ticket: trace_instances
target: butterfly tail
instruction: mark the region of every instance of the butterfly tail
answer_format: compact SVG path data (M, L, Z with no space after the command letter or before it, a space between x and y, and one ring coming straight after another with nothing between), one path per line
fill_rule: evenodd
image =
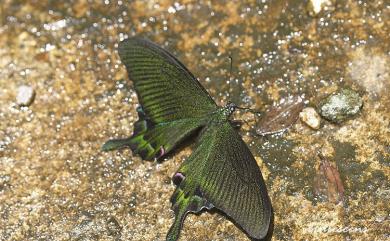
M175 207L173 207L175 214L175 218L174 222L170 228L168 232L166 237L166 241L174 241L178 240L183 223L185 218L188 213L188 211L185 204L183 205L178 205ZM183 195L182 192L181 195Z
M104 144L101 148L102 151L110 151L123 148L129 146L130 142L131 142L131 138L126 138L124 139L114 139L110 140L105 143Z
M186 182L181 182L175 191L171 198L172 208L175 214L175 219L166 237L166 241L174 241L178 240L183 224L185 218L188 213L199 213L203 208L210 209L214 206L206 200L197 189L190 191L187 193L183 190L192 190L186 188Z
M115 139L107 141L101 148L104 151L110 151L123 148L128 146L135 154L139 154L142 158L147 160L151 159L156 155L159 150L152 147L152 146L145 138L146 132L154 126L146 116L142 108L138 106L137 110L138 114L138 121L134 123L134 131L132 136L128 138L122 139Z
M156 155L159 151L161 152L165 152L162 150L160 150L153 148L151 144L147 142L144 138L144 133L140 133L142 134L136 134L130 137L131 138L119 139L113 139L106 142L102 147L102 151L110 151L127 147L130 147L134 154L139 154L143 159L148 160L149 160L156 156Z

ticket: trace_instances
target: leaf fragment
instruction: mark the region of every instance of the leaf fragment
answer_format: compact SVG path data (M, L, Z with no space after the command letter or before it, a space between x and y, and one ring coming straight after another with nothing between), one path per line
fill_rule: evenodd
M334 164L325 158L321 155L319 155L321 160L317 173L314 179L314 193L317 198L322 201L328 201L334 203L338 203L344 201L344 193L345 189L338 170Z
M285 130L292 126L297 120L299 116L299 114L302 110L304 106L304 101L298 96L290 98L281 100L277 105L271 107L265 114L257 124L256 133L263 136L280 132Z

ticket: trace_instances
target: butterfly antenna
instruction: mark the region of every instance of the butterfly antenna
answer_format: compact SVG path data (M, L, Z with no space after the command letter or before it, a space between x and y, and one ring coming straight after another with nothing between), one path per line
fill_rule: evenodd
M259 115L262 113L257 111L256 111L253 109L246 107L242 107L236 106L236 108L242 110L250 112L254 114L255 115ZM233 63L233 59L231 55L228 56L228 57L230 61L230 65L229 78L229 82L231 85L232 81L232 73Z
M233 64L233 60L232 56L229 55L228 57L230 61L229 77L228 79L230 80L228 81L231 82L232 76L232 70Z
M233 88L232 84L233 78L232 80L233 75L232 73L233 63L233 59L231 55L228 56L230 62L229 77L228 76L229 89L229 93L232 94Z
M256 116L260 116L262 113L263 112L257 111L248 107L244 107L236 106L236 108L242 110L247 111L255 115Z

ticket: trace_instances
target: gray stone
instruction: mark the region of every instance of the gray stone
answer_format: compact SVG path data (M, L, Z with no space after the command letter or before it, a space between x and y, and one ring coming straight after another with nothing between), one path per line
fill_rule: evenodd
M362 99L357 92L347 88L344 88L330 95L320 102L318 109L319 112L322 117L332 122L336 123L340 123L352 117L357 114L360 110L363 104Z

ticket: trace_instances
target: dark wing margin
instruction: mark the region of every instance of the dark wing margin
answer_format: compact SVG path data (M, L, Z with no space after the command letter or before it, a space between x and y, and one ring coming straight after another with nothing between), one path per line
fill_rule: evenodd
M184 162L173 178L181 177L179 182L174 180L177 185L177 189L171 199L174 210L181 210L181 212L175 212L176 218L172 227L178 226L184 220L183 215L176 215L190 212L197 213L202 209L198 203L203 203L203 208L215 207L223 212L233 219L251 238L260 239L266 237L272 225L273 213L271 203L259 168L252 154L237 132L227 122L222 124L214 124L204 130L199 140L198 145L191 156ZM186 199L184 202L181 196L177 194L181 192ZM194 210L194 202L197 204Z
M180 119L199 117L203 117L212 111L216 109L217 106L211 97L198 81L183 64L167 51L148 40L136 37L122 41L119 45L118 49L121 60L126 67L130 80L134 82L134 87L137 93L139 102L149 119L155 123L165 122Z

